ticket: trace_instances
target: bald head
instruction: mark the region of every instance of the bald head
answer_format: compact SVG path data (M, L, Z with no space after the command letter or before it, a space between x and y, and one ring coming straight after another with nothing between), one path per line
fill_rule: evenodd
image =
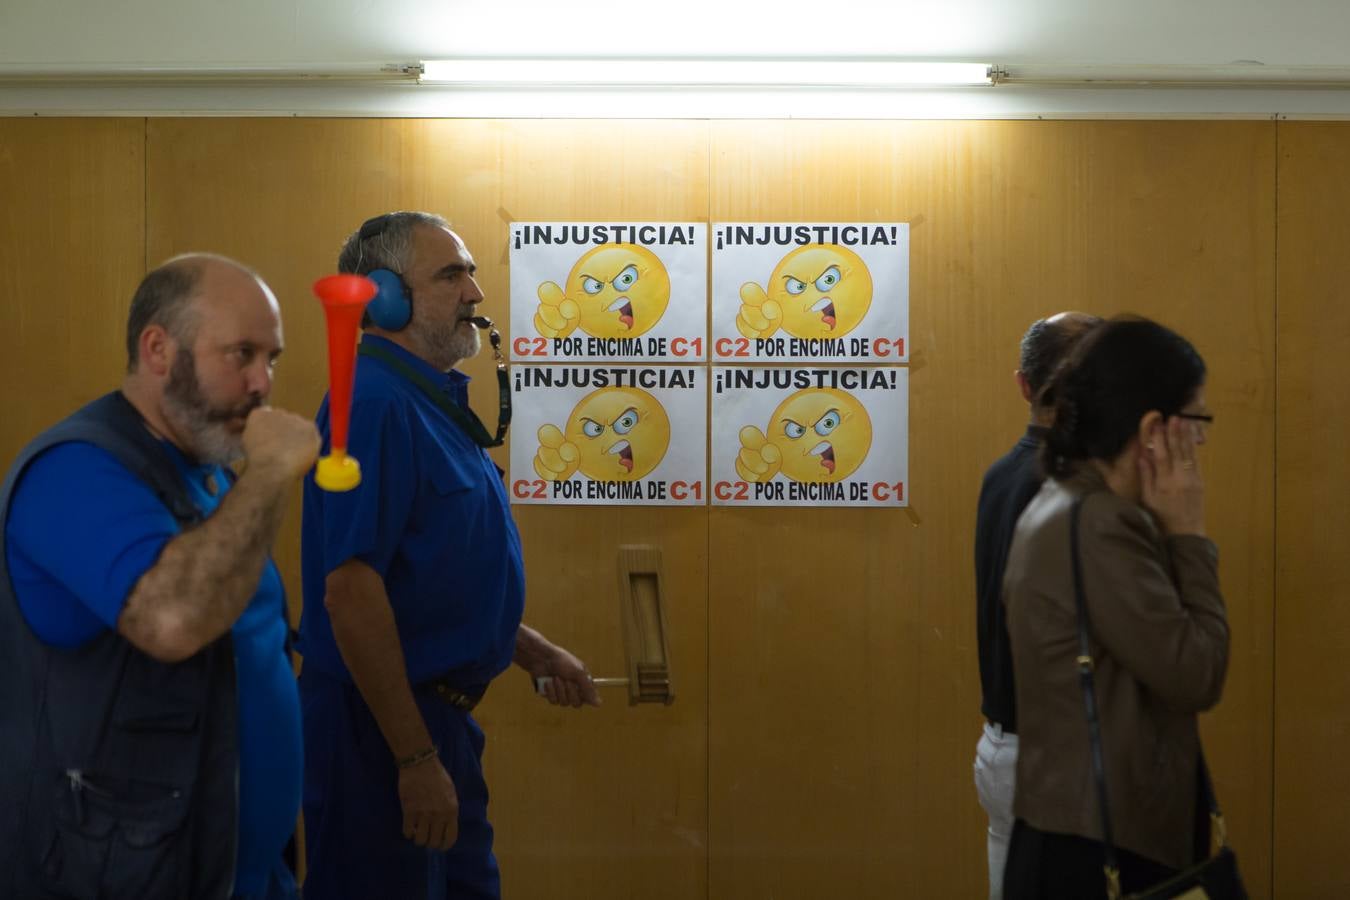
M149 427L198 461L224 464L242 455L242 437L250 411L266 403L271 390L274 364L284 348L279 307L270 289L252 270L228 258L207 254L190 254L169 260L147 275L135 294L127 327L128 371L122 391L144 417Z
M127 323L126 344L129 372L135 372L139 362L141 336L149 326L160 326L178 343L187 346L193 342L199 318L198 300L219 303L225 298L254 297L275 308L275 300L267 286L253 270L234 260L211 253L190 253L171 258L145 276L133 297Z
M1079 339L1090 329L1101 323L1101 317L1077 311L1066 311L1034 322L1021 340L1019 372L1030 395L1028 399L1034 404L1059 365Z

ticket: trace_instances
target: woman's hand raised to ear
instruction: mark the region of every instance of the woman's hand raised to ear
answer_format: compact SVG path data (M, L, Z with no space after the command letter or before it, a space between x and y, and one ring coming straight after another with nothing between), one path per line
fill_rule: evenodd
M1168 535L1190 534L1203 536L1205 532L1204 509L1204 484L1197 457L1194 431L1187 420L1175 416L1168 420L1158 420L1150 432L1150 437L1139 456L1141 495L1141 504L1154 515Z

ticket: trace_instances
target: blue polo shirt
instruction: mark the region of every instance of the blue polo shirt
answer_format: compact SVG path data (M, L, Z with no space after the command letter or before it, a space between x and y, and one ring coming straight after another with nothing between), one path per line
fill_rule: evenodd
M347 451L362 465L362 484L347 493L322 492L310 476L305 480L302 534L303 609L299 644L306 664L350 684L351 677L338 651L324 602L327 574L353 558L367 564L384 579L412 684L446 674L462 687L484 685L510 664L524 603L524 577L520 538L510 514L509 500L499 472L489 456L468 437L430 397L380 360L361 356L356 372ZM467 377L457 372L444 373L390 341L367 334L363 341L381 346L430 379L452 401L467 409ZM316 418L328 453L329 431L328 401L326 397Z
M105 451L88 443L70 442L50 448L30 463L12 497L4 543L14 592L24 618L39 638L54 647L77 648L107 629L114 629L128 596L141 575L155 564L164 546L181 531L177 522L153 491ZM303 762L298 692L287 652L284 589L276 566L268 559L255 595L231 631L236 662L239 746L239 835L235 889L239 895L263 891L295 826L300 806ZM164 442L196 505L207 516L217 508L230 482L221 466L194 464L169 442Z

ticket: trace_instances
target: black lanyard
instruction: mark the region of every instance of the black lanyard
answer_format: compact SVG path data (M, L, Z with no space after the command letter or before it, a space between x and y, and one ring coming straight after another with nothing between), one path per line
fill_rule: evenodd
M509 382L504 360L500 352L500 335L494 330L489 334L497 364L497 377L499 389L499 420L495 438L491 436L479 418L470 410L460 406L432 381L386 348L363 342L359 346L358 355L381 360L414 384L435 404L478 446L486 448L502 446L511 420L512 412Z

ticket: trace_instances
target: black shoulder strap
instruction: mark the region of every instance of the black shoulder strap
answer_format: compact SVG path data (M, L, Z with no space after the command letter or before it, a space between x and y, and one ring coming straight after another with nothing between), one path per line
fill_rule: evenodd
M495 436L488 433L486 427L472 410L464 409L443 393L432 381L392 353L378 345L362 342L358 349L358 355L380 360L420 389L427 398L438 407L477 445L484 448L497 447L502 445L511 420L512 412L509 387L504 367L498 366L499 408L499 423Z
M1074 498L1070 514L1070 541L1079 651L1075 661L1078 667L1088 725L1094 777L1101 823L1105 861L1105 871L1108 884L1108 897L1118 898L1120 894L1118 861L1116 856L1112 830L1099 719L1095 697L1094 665L1089 638L1090 627L1083 583L1080 547L1080 517L1084 496L1080 495Z
M183 479L165 447L146 427L142 416L119 391L114 391L92 402L38 438L25 452L25 462L55 444L76 441L94 444L110 454L154 492L180 523L185 526L199 522L203 515L193 502Z

